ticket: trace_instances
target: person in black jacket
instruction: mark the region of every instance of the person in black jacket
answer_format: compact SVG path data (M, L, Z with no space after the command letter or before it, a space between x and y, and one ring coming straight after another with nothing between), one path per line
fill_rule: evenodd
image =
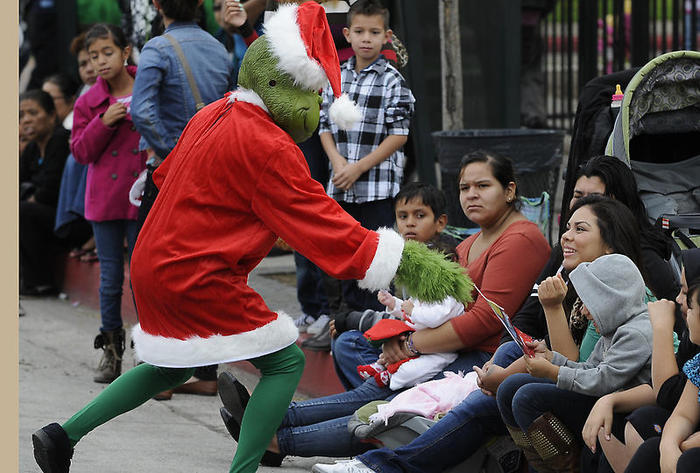
M69 132L57 123L57 117L52 96L42 90L31 90L19 95L19 125L23 132L30 140L20 158L19 178L20 182L19 227L20 269L20 295L48 295L56 292L56 283L52 269L54 265L53 259L58 242L53 233L53 227L63 166L69 153Z

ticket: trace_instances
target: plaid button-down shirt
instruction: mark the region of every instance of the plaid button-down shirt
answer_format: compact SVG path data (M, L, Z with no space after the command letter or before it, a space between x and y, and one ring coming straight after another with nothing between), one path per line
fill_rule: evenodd
M413 113L415 100L403 77L384 57L380 56L376 61L358 73L354 71L355 57L350 58L341 68L342 90L355 102L362 113L362 119L350 130L339 130L336 124L330 119L328 111L334 99L330 86L324 90L320 118L319 133L328 132L332 133L339 153L347 159L349 163L357 162L376 148L389 135L408 135L409 131L410 119ZM336 188L330 181L327 190L328 195L339 201L351 203L361 203L392 198L398 193L403 176L405 157L402 150L398 150L381 163L360 176L351 188L346 191Z

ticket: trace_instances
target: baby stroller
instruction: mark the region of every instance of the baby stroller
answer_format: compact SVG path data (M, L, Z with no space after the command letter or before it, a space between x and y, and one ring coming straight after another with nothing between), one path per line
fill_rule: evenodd
M606 146L606 154L614 156L626 162L631 168L637 181L638 189L650 219L674 237L676 254L683 248L697 247L700 242L700 51L675 51L657 57L641 68L632 78L626 88L623 102Z
M593 156L604 154L615 156L629 165L636 177L639 191L651 220L673 235L676 243L676 250L698 246L700 237L700 51L676 51L659 56L641 68L631 69L596 78L587 83L581 93L574 127L561 208L567 208L575 185L575 169ZM626 91L617 118L611 113L610 100L617 83Z

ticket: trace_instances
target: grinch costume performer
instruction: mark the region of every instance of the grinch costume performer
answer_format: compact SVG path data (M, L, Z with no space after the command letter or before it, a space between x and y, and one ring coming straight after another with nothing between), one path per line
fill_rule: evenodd
M248 273L263 259L279 236L333 277L359 280L360 286L372 290L388 287L393 277L407 285L430 275L435 279L426 288L413 287L423 300L442 300L448 293L461 301L470 298L471 285L461 268L414 242L405 242L392 230L368 231L341 209L310 176L304 156L295 143L307 140L319 123L320 88L331 86L337 99L331 108L331 118L342 127L351 128L358 117L353 103L340 93L340 73L337 56L323 8L313 1L298 5L283 6L266 24L266 34L251 44L241 65L238 90L204 108L192 118L171 154L152 176L160 192L140 234L132 256L131 279L140 321L131 331L137 354L145 362L126 372L64 424L51 423L33 434L34 455L43 472L68 472L75 444L87 433L120 414L136 408L161 391L178 386L191 377L194 367L249 359L260 371L261 379L251 397L242 422L240 438L230 472L253 472L282 419L303 371L304 355L295 343L298 332L290 316L270 310L247 282Z

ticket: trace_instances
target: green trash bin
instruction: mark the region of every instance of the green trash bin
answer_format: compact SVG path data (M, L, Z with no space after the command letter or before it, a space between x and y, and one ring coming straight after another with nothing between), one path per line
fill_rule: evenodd
M459 202L458 175L462 158L467 154L477 150L491 151L510 157L514 164L520 195L526 197L538 197L544 192L548 192L553 202L557 190L559 169L561 164L564 130L526 129L465 129L467 130L441 131L432 133L440 168L442 188L446 195L448 203L448 220L450 225L467 228L477 226L466 218ZM550 210L550 229L552 215Z

